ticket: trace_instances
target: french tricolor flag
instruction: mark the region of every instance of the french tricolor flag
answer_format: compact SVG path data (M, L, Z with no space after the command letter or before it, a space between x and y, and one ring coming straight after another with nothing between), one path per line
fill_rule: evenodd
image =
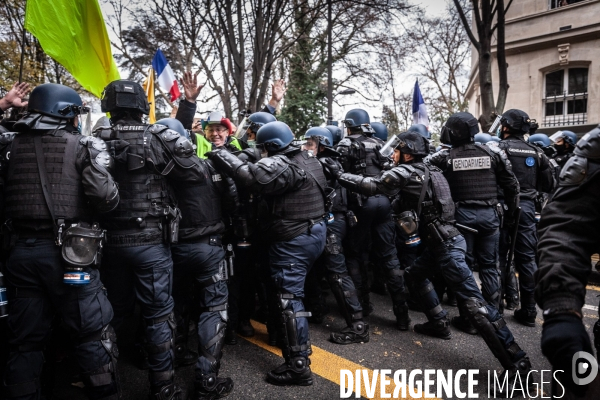
M415 84L413 95L412 111L413 113L413 124L422 124L427 127L429 126L429 122L427 110L419 86L418 79Z
M164 90L170 93L171 97L171 101L175 101L181 95L176 78L164 55L160 49L158 49L152 60L152 67L156 72L158 77L157 81L159 86Z

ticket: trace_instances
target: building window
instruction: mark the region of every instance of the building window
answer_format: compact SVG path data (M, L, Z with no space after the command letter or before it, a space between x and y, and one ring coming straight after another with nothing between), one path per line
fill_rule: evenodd
M549 0L549 9L553 9L573 4L580 2L585 0Z
M543 126L555 126L576 125L585 124L587 121L587 108L588 68L577 67L564 69L547 73L545 76L545 96L543 99L544 117Z

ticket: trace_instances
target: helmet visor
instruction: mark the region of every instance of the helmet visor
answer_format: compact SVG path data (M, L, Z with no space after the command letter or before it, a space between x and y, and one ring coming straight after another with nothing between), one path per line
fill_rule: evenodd
M394 152L394 151L400 143L402 141L396 136L394 136L388 140L385 144L379 151L382 156L387 158L391 157Z

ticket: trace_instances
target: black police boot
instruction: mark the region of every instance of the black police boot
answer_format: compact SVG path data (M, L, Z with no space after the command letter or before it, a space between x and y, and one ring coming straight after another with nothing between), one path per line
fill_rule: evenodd
M151 393L149 396L149 400L185 400L187 396L185 394L181 387L172 382L173 383L168 384L158 387L151 387Z
M310 360L300 355L292 357L278 367L267 373L267 381L272 384L280 386L294 385L305 386L309 386L313 384L312 373L310 367Z
M519 296L515 294L516 295L512 295L508 296L507 294L505 309L509 310L513 310L517 308L519 304Z
M530 327L535 327L535 322L537 314L537 312L535 311L531 311L527 310L524 308L520 308L514 312L514 319L521 324Z
M238 343L237 338L237 336L234 329L228 326L226 329L225 336L225 344L230 345L235 345Z
M531 388L535 390L534 387L535 383L531 380L527 379L528 375L532 368L529 358L525 356L515 362L513 367L505 369L500 376L500 382L505 382L505 376L508 375L506 390L498 393L510 399L510 395L514 392L519 393L528 393L527 387L522 387L520 385L529 384Z
M468 334L473 335L477 335L478 333L477 329L475 328L469 320L460 316L456 316L451 319L451 324L456 328Z
M433 337L440 338L446 340L451 339L452 335L450 330L448 326L449 325L448 321L445 317L439 320L429 321L423 324L414 324L414 331L418 333Z
M397 329L401 331L405 331L409 330L411 320L409 316L408 311L409 307L405 302L404 304L394 305L393 310L396 317L396 325Z
M211 400L226 397L233 390L234 384L231 378L221 378L216 376L216 374L206 374L208 375L197 374L194 383L194 393L188 398L191 400Z
M361 320L353 322L351 326L348 326L339 332L334 332L330 334L330 340L334 343L345 345L355 343L364 343L369 342L369 325Z
M255 331L249 320L241 320L239 323L237 330L238 334L239 334L244 337L252 337L255 335Z

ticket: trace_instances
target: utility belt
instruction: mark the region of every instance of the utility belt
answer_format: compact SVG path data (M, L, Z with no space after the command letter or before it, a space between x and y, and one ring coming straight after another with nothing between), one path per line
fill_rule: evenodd
M177 244L208 244L212 246L222 246L222 235L205 235L207 236L194 237L196 238L180 239Z
M126 247L147 244L158 244L160 243L173 244L177 243L179 238L179 225L181 218L180 209L167 206L159 210L159 216L153 216L144 218L140 217L133 217L111 230L113 224L109 224L109 233L107 236L107 244L118 247Z

